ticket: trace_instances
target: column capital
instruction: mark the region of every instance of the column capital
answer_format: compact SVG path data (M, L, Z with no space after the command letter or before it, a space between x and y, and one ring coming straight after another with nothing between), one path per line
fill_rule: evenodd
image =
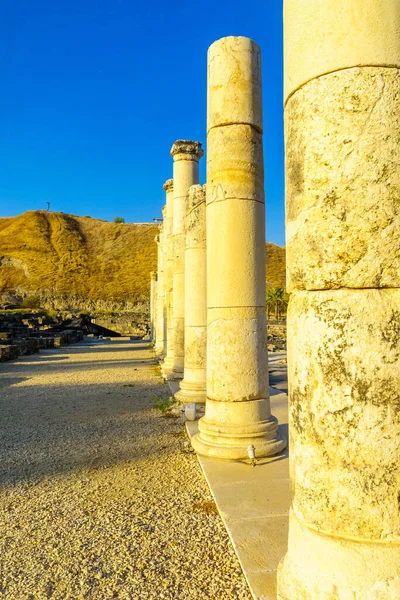
M173 143L170 153L172 157L173 157L174 161L183 160L196 161L197 163L204 153L200 142L195 141L183 140L178 140Z
M163 188L166 193L172 192L173 190L173 178L169 179L163 184Z

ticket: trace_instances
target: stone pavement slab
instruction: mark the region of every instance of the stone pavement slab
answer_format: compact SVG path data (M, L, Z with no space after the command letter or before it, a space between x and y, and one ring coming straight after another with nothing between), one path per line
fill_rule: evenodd
M257 461L256 468L245 462L227 462L198 457L202 469L238 557L253 596L256 600L276 600L276 576L277 566L287 551L288 515L290 502L289 483L288 449L279 455ZM287 394L271 386L270 391L272 413L279 419L281 433L287 440L288 430ZM270 370L274 373L279 371L279 382L283 387L287 381L286 370L286 356L284 352L270 354ZM197 433L197 422L186 421L186 427L190 438Z

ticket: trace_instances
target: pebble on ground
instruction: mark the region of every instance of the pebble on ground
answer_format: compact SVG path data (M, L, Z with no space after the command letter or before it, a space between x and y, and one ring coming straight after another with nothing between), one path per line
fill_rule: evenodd
M152 350L144 343L119 340L47 351L0 365L0 598L15 600L112 600L182 599L201 600L251 600L251 595L224 527L215 507L195 456L191 451L180 419L164 417L155 406L157 399L168 399L169 391L163 381Z

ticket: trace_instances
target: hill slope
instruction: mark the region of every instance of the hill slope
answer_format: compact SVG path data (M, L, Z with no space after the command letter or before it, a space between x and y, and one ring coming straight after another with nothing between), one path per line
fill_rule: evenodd
M18 290L23 293L45 293L49 297L70 297L117 303L129 301L134 302L149 295L149 272L156 269L157 249L154 239L158 231L158 225L115 224L85 217L78 217L46 211L30 211L16 217L0 219L0 295L11 290Z
M268 242L266 244L266 274L267 288L274 287L279 287L285 290L286 284L286 254L285 247L277 246L272 243Z
M47 211L30 211L16 217L0 218L0 297L15 292L21 296L39 293L44 308L62 308L72 304L79 308L99 308L122 309L128 304L149 298L150 272L157 270L157 248L154 239L158 231L158 225L116 224L86 217L79 217ZM267 264L266 277L269 286L285 287L285 248L266 243Z

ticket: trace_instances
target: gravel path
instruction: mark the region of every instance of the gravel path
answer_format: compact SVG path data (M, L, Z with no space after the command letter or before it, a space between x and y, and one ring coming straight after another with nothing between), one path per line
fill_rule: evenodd
M0 597L14 600L79 599L177 599L250 600L251 596L221 520L216 510L194 454L190 452L181 422L174 418L165 418L154 406L154 397L168 397L168 389L163 383L152 353L146 344L120 340L91 346L77 346L46 352L0 365Z

